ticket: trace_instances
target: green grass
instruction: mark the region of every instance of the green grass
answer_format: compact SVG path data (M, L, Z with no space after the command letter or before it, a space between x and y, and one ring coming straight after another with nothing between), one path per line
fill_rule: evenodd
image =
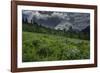
M85 59L89 59L90 57L90 45L89 41L76 39L69 38L62 36L53 35L40 33L28 32L23 32L22 36L23 40L22 45L22 61L25 62L41 61L50 61L65 60L72 60Z

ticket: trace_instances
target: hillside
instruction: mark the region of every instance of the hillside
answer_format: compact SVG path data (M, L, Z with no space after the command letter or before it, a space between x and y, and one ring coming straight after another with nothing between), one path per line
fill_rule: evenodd
M65 60L72 60L85 59L89 59L90 57L90 55L89 48L90 50L89 41L82 40L76 39L72 39L61 36L52 35L48 34L29 32L23 32L23 47L22 54L23 54L22 58L23 62L27 62L40 61L50 61Z
M90 37L89 32L85 33L80 31L75 32L77 31L73 30L71 26L68 26L71 28L65 29L61 29L63 30L49 28L35 22L33 23L35 24L23 23L23 31L34 32L38 33L51 34L56 35L63 36L71 38L81 39L85 40L89 40ZM88 31L88 28L87 29ZM66 31L67 30L69 31ZM85 31L85 30L84 29L84 31ZM85 34L85 35L84 36L84 34Z

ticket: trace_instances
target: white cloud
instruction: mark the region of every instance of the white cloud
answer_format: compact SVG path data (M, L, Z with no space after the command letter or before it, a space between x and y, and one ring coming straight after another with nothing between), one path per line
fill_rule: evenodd
M53 12L51 15L47 14L42 14L37 11L26 11L28 10L25 11L24 9L23 13L28 15L29 17L28 16L29 23L30 21L32 18L32 17L36 17L38 19L44 19L45 20L49 18L56 17L57 17L61 19L67 20L68 18L68 17L67 13L63 12L65 13L57 12Z
M28 15L28 21L30 24L32 19L34 16L37 20L41 19L46 20L49 18L51 18L55 17L61 19L61 21L65 21L63 23L67 21L68 20L69 20L68 14L64 12L53 12L51 15L47 14L42 14L37 11L23 11L23 13ZM62 23L61 22L61 24L62 24Z
M45 20L50 17L50 16L46 14L42 14L38 12L37 11L35 15L37 19L45 19Z
M63 19L66 19L67 15L68 17L67 13L55 12L53 12L52 16L55 17L55 16Z
M22 12L23 14L27 14L27 15L31 13L32 13L32 11L24 10Z

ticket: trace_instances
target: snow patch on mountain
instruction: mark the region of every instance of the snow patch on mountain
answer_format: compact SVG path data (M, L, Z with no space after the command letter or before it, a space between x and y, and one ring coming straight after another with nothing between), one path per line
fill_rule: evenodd
M71 26L72 28L72 24L69 22L68 22L63 21L54 28L57 30L64 30L68 31Z

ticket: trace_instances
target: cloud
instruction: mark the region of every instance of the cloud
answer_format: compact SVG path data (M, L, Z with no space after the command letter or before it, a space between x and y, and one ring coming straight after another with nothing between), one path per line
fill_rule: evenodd
M49 11L48 12L44 11L43 10L41 14L39 11L26 10L23 10L22 13L28 15L28 17L29 23L34 16L36 19L40 19L47 20L49 18L55 18L55 17L60 19L67 20L68 20L68 16L67 13L63 12L51 12L51 15ZM43 15L43 12L47 12L45 13Z
M32 12L33 11L26 10L22 10L22 14L30 15Z
M46 14L42 14L37 11L35 14L35 17L38 19L45 19L45 20L50 17L50 16Z
M62 19L66 19L66 17L68 17L67 13L63 12L64 13L58 12L53 12L52 17L58 17Z

